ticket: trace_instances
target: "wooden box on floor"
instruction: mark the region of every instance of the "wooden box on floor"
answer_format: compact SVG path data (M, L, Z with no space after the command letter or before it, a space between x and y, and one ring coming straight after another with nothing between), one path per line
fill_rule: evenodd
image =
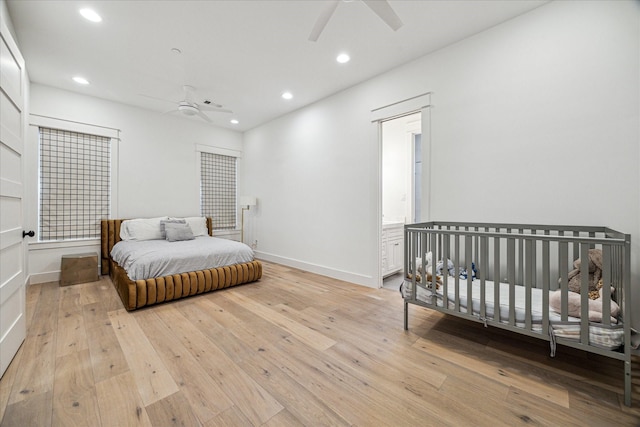
M93 282L98 280L98 269L97 265L98 257L96 253L83 253L85 254L62 255L61 266L60 286L64 286L89 282Z

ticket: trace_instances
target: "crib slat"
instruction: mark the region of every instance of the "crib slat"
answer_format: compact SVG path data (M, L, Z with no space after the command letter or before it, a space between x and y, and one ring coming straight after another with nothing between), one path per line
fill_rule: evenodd
M549 332L549 302L550 280L550 245L549 241L542 241L542 291L543 304L542 325L542 333L547 336Z
M441 240L440 234L431 233L430 238L430 247L426 249L431 250L432 254L432 259L431 263L433 264L433 260L439 258L434 258L438 255L437 250L437 240ZM431 304L437 305L436 278L436 273L434 268L432 268L431 293ZM423 264L422 273L423 271L423 283L427 283L426 255L427 251L422 251L424 252L422 256Z
M459 267L459 257L460 249L459 244L460 242L459 235L456 234L454 238L454 259L453 261L455 270ZM455 297L455 311L460 311L460 298L459 285L460 287L459 275L454 275Z
M515 254L516 240L515 238L507 238L507 279L509 286L509 324L513 326L515 323L515 284L516 268L515 264L516 260Z
M581 259L580 272L581 276L580 295L581 304L580 339L581 343L587 345L589 342L589 303L589 255L588 253L589 249L589 243L582 243L580 246L580 261Z
M535 250L535 245L533 239L528 239L524 240L525 246L526 263L525 264L525 279L524 283L525 289L525 328L530 331L532 327L532 300L531 302L532 294L532 288L534 285L533 279L534 263L534 258L533 254Z
M568 289L568 268L569 264L568 257L568 243L560 241L558 247L559 245L559 268L560 278L561 302L561 321L567 321L568 311L568 299L567 295Z
M500 267L500 251L501 239L495 236L494 241L494 261L493 259L494 267L493 281L494 283L494 318L497 322L501 322L500 307L500 288L499 283L501 282Z
M532 254L532 266L536 266L537 264L537 254L536 245L537 239L534 239L534 250ZM538 282L537 281L537 269L533 267L532 272L532 279L531 283L532 283L534 287L536 287ZM532 231L532 235L536 235L538 230L534 229Z
M415 259L418 253L419 241L422 237L422 233L416 233L412 235L411 241L413 249L412 252L412 259L414 260L413 265L415 268ZM416 302L417 296L417 283L416 285L418 273L414 267L411 271L412 280L411 278L411 300Z
M448 258L450 247L450 240L451 238L449 234L444 234L442 242L442 249L443 251L439 259ZM444 273L443 278L443 307L448 308L449 301L448 296L448 291L449 283L448 279L449 275Z
M517 267L517 279L516 284L521 285L524 283L524 243L523 239L518 239L518 255L516 267ZM518 235L522 236L524 231L521 227L518 231Z
M472 274L469 274L471 270L471 261L473 245L473 240L471 235L467 235L465 238L465 265L467 269L467 309L467 313L471 314L473 313L472 294L473 296L472 278ZM460 270L457 266L455 269L455 275L460 276L459 272ZM482 306L483 301L479 302Z
M481 301L483 301L483 304L481 308L481 316L486 319L486 310L484 302L486 299L485 291L486 293L486 280L487 272L489 268L489 237L481 237L480 240L481 242L480 259L478 260L480 284L481 288ZM494 305L494 311L499 311L499 306Z
M603 304L602 309L602 323L606 325L611 325L611 301L612 297L611 292L611 249L610 245L604 245L602 249L603 257L602 284L603 282L602 297Z

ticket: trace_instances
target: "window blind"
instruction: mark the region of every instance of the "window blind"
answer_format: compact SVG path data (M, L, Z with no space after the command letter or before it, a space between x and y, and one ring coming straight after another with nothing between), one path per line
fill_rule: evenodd
M39 207L39 240L44 241L99 238L100 234L100 220L108 218L110 213L111 149L111 138L56 129L39 127L40 146L39 169L40 200Z
M205 152L201 152L201 215L212 217L212 227L219 230L236 228L236 214L237 208L236 193L236 167L237 161L236 157L228 156Z

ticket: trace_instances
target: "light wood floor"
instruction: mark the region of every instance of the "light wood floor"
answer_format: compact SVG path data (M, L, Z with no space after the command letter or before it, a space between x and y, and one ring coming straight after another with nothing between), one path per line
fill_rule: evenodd
M404 332L402 323L403 303L398 291L369 289L265 262L262 281L128 313L123 308L109 279L61 288L55 283L29 286L27 293L28 336L0 383L0 416L2 426L282 426L315 425L402 426L511 426L518 425L571 426L640 426L640 381L634 377L634 408L622 406L622 363L562 347L556 358L549 358L548 344L412 306L410 310L410 331Z

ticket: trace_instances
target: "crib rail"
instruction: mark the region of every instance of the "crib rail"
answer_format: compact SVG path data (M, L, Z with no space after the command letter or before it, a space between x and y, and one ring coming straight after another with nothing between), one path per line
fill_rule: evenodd
M558 343L625 361L625 403L630 404L631 377L630 364L630 321L625 321L630 314L630 235L604 227L444 222L429 222L405 225L404 253L405 291L405 329L408 329L408 304L412 303L497 327L551 341L553 354ZM590 255L592 249L597 249L602 257L602 320L596 323L589 321ZM599 328L614 330L624 335L622 350L613 351L592 338L589 333ZM568 288L579 285L579 315L570 316L570 298L577 298ZM563 325L571 325L579 331L574 338L557 336L556 330ZM570 282L570 274L577 260L580 265L578 270L581 278L578 285ZM552 310L549 300L551 291L560 301L560 309ZM612 320L613 300L620 307L620 314ZM437 275L439 262L443 267L443 274ZM427 297L419 299L419 292Z

